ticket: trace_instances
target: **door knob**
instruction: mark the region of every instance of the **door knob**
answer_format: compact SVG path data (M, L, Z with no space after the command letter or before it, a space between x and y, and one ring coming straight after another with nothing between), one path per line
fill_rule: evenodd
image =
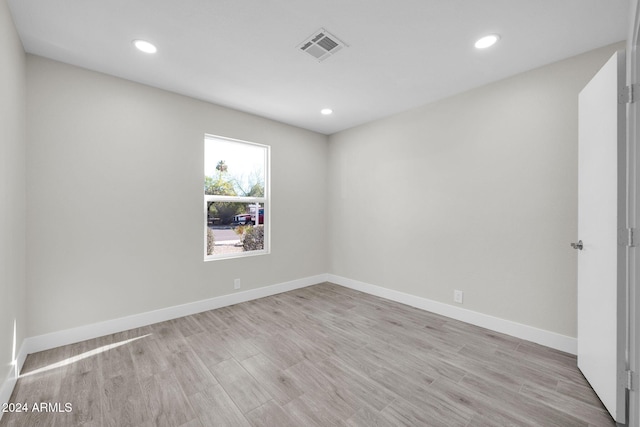
M583 243L580 239L577 243L572 243L570 244L572 248L580 250L584 249L583 248Z

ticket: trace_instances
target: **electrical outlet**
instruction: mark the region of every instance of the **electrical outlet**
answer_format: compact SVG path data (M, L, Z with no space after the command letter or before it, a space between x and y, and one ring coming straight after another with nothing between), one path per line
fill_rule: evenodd
M234 279L234 289L236 289L236 290L241 288L241 280L239 279Z
M462 304L463 302L463 291L459 290L454 290L454 302L457 303Z

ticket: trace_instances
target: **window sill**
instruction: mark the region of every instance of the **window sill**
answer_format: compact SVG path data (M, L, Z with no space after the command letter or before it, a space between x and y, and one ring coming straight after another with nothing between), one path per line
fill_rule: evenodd
M270 254L270 250L257 250L255 251L223 254L207 256L204 258L204 262L232 259L243 258Z

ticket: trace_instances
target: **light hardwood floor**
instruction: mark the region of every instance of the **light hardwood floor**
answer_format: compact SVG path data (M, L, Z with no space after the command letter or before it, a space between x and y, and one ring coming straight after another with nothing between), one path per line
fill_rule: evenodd
M228 426L534 426L615 426L613 421L576 367L575 356L331 284L327 283L29 355L10 401L32 403L72 403L72 412L5 413L0 426L176 426L191 427Z

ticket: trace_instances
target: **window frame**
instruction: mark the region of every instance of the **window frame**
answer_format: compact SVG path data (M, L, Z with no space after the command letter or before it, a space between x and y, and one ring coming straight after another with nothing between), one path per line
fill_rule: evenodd
M270 242L271 226L270 201L271 197L270 184L271 154L271 148L269 145L226 137L207 133L204 135L203 144L203 158L206 144L208 140L216 140L259 147L265 149L264 164L264 197L210 195L204 194L205 190L203 189L204 200L203 219L204 226L203 235L203 253L205 262L226 259L240 258L270 254L271 250ZM254 204L258 203L262 205L257 211L257 217L259 221L260 209L264 209L264 222L260 224L264 227L264 241L262 250L245 251L236 253L220 254L207 255L207 248L208 212L208 202L237 202L250 204ZM206 168L206 157L203 162L203 168Z

